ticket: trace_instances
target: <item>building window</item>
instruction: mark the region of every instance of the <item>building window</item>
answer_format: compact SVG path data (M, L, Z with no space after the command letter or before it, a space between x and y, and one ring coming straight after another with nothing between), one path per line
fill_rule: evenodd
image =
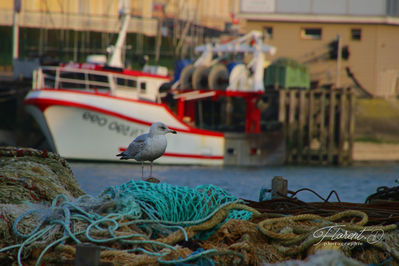
M272 39L273 39L273 28L271 27L264 27L264 35L265 41Z
M302 29L301 30L301 37L302 39L315 40L320 40L322 36L322 29L320 28L304 28Z
M354 40L361 40L361 29L351 29L351 39Z

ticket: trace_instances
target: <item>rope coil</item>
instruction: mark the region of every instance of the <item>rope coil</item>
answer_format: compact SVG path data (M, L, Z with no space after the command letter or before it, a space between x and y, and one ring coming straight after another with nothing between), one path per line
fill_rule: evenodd
M270 238L278 242L277 247L283 254L291 256L298 254L306 250L314 244L326 241L336 240L333 235L326 234L330 231L329 230L321 232L322 238L318 237L315 237L314 233L334 225L342 227L349 231L375 232L380 229L383 233L394 230L398 227L394 224L383 226L364 226L368 223L368 218L367 214L361 211L353 210L347 210L327 217L323 217L313 214L303 214L295 216L290 216L266 219L260 222L257 227L260 232ZM370 238L362 237L355 240L360 241L384 250L384 244L377 241L370 241ZM361 219L355 223L348 223L346 222L338 224L333 222L350 217L356 217ZM307 226L306 229L294 223L298 221L311 221L312 225ZM285 227L277 233L273 230L277 224L284 224L291 228L289 230ZM392 254L398 261L399 259L398 252L392 252Z

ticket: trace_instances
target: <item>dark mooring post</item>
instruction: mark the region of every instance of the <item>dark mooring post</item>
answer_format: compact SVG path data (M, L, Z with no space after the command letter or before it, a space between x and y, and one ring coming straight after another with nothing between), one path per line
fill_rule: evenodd
M347 163L347 159L348 159L345 153L344 147L347 136L346 135L347 114L348 112L346 101L347 96L346 89L342 89L340 93L339 104L339 133L338 138L339 136L338 151L338 163L339 165L345 163Z
M284 177L280 176L275 176L272 180L272 199L279 198L280 198L283 196L287 196L288 186L288 182Z
M327 153L328 163L331 164L334 162L335 148L334 149L335 123L335 111L336 103L335 99L336 95L335 91L332 88L329 93L330 95L329 103L328 124L328 135L327 139L328 139Z
M100 247L97 246L89 243L83 243L77 245L76 251L75 266L97 266L99 265L100 257Z
M296 109L297 107L296 91L294 90L290 90L289 93L289 101L288 120L288 124L286 134L288 138L286 145L288 146L288 150L289 154L288 153L287 162L292 164L294 155L297 152L296 143L294 140L295 129L297 128L297 124L295 120Z
M278 121L284 125L286 124L286 90L282 89L281 89L278 91L279 95L279 106Z
M349 109L348 120L349 118L348 125L349 129L348 130L349 137L348 158L348 163L350 164L352 163L353 153L354 132L355 122L355 108L354 103L355 105L355 98L352 89L350 88L348 92Z
M297 146L297 150L298 148L297 155L297 163L301 163L303 160L305 146L304 143L305 126L306 120L305 122L306 114L306 104L307 106L306 99L306 93L304 90L300 90L299 93L299 103L298 112L299 110L298 119L298 127Z
M309 93L308 110L308 115L307 119L308 119L307 123L308 123L307 142L308 147L307 148L307 161L309 164L312 160L312 154L311 145L313 140L314 128L314 120L313 113L315 108L314 107L314 91L310 91Z
M319 125L320 125L319 136L320 145L319 150L319 163L322 164L324 163L324 158L326 147L326 135L325 130L326 132L325 125L325 115L326 109L325 105L326 99L326 94L323 90L320 94L320 100L319 102L320 106Z

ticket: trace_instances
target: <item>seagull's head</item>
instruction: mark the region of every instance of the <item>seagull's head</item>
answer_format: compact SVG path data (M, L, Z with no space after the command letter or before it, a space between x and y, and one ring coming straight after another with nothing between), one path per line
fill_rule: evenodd
M150 128L150 134L153 135L164 135L168 133L171 133L176 134L178 133L174 130L169 129L164 123L160 122L156 122L152 124Z

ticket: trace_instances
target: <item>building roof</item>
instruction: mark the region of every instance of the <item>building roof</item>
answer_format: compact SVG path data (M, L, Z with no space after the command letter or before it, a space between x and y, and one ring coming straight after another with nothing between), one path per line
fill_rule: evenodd
M361 23L384 24L399 25L399 0L307 0L240 0L239 5L239 17L248 20L281 21L291 21L335 23Z

